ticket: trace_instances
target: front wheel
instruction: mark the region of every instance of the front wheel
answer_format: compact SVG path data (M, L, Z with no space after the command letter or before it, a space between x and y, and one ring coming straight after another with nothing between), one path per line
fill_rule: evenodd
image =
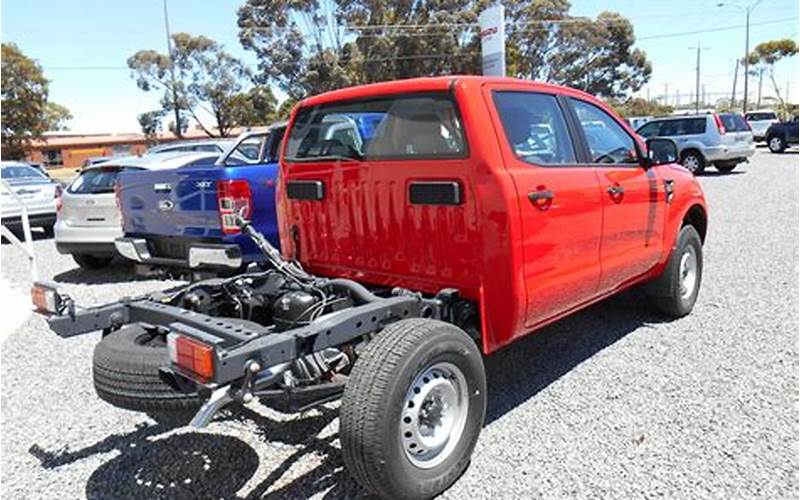
M772 153L780 153L784 152L787 146L785 140L779 136L775 136L768 139L768 147Z
M450 324L428 319L408 319L389 325L370 342L355 364L343 396L340 414L340 432L344 462L357 482L372 493L385 498L430 498L449 488L466 469L483 424L486 407L486 381L481 355L475 343L465 332Z
M692 173L696 175L701 174L704 170L705 166L705 162L703 157L699 153L695 151L688 151L682 154L681 161L681 165Z
M659 278L648 284L646 289L651 303L659 312L674 318L685 316L692 310L697 299L702 278L703 264L702 240L694 227L688 225L681 228L677 241L666 267Z

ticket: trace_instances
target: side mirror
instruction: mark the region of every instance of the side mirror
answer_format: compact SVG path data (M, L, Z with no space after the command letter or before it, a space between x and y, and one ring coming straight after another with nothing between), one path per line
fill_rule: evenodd
M678 149L674 140L667 138L656 138L647 139L646 143L647 147L647 167L673 163L677 162L678 158Z

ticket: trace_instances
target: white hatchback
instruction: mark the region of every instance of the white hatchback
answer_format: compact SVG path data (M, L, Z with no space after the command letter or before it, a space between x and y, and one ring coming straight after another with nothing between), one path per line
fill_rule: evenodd
M63 254L71 254L80 267L88 269L96 269L107 265L117 254L114 244L115 239L123 235L121 227L121 216L115 197L114 188L118 175L122 172L134 170L168 169L195 166L212 166L219 156L219 153L166 153L116 158L84 168L80 174L66 189L60 199L57 221L55 227L55 239L57 250Z

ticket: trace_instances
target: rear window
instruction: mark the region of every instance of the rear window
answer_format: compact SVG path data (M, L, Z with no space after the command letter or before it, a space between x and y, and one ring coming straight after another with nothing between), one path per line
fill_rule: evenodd
M81 173L77 179L68 187L67 192L75 194L95 194L112 193L114 190L114 185L120 172L141 170L143 169L132 167L117 167L111 166L109 167L95 168L87 170Z
M720 117L722 121L726 131L731 132L742 132L750 130L747 124L741 115L737 114L727 113L729 114L721 114Z
M758 121L777 120L776 114L772 112L759 112L755 113L748 113L745 118L749 121Z
M40 171L30 166L24 165L11 165L9 166L3 166L0 172L0 176L4 179L28 179L32 178L37 179L42 179L47 178Z
M697 118L688 118L669 120L665 120L662 124L660 132L660 136L669 136L692 135L701 134L705 133L707 120L705 117L699 117Z
M379 98L301 108L298 112L287 142L285 153L286 161L309 161L331 159L393 159L460 158L466 156L467 149L461 120L454 102L448 93L414 94Z

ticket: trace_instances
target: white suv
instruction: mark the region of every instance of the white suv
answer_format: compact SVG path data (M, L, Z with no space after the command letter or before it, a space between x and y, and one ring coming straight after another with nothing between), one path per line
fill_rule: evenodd
M751 127L755 142L760 142L766 140L766 132L772 124L780 122L775 111L769 110L759 110L755 111L747 112L744 117Z
M62 194L58 208L58 215L55 227L55 239L57 250L63 254L71 254L80 267L88 269L96 269L107 265L117 254L114 244L115 239L123 235L120 220L121 216L115 198L114 187L118 176L121 172L133 170L178 168L192 166L212 166L220 154L204 152L206 153L165 153L134 157L115 158L105 162L86 167Z

